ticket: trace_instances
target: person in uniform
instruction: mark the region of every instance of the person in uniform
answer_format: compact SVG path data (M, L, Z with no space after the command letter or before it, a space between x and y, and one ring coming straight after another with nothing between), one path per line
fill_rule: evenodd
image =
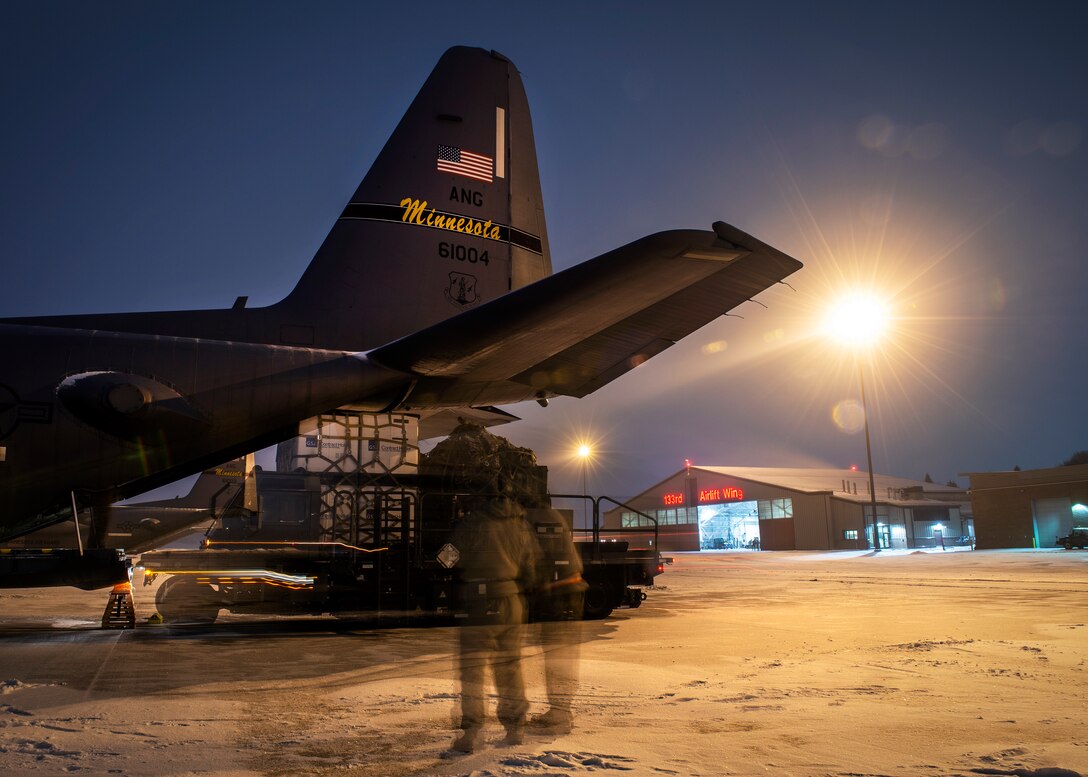
M529 727L541 734L568 734L573 728L572 704L578 690L581 633L585 592L588 587L582 576L583 563L573 539L570 517L544 504L529 511L540 548L540 582L534 602L534 609L540 619L539 628L540 643L543 656L548 709L530 719Z
M539 563L538 545L521 507L514 497L516 473L511 471L512 464L497 456L493 468L493 494L480 497L454 528L452 542L459 552L462 587L462 605L467 615L466 622L459 631L459 669L461 685L461 734L452 745L454 751L473 752L485 718L485 674L490 667L498 697L497 716L507 732L501 744L509 746L523 742L528 706L521 664L521 658L527 611L526 594L536 588Z

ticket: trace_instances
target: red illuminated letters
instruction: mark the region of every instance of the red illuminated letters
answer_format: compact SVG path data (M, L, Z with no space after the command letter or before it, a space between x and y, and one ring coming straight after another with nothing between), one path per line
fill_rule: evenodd
M744 499L743 489L735 487L704 489L699 491L699 502L705 502L739 501Z

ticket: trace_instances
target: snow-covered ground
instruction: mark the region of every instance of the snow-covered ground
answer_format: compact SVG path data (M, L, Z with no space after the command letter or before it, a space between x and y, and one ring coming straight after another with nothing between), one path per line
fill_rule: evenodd
M246 775L534 775L880 775L1088 775L1088 552L975 551L939 554L726 553L677 554L642 608L581 625L581 691L572 735L528 738L521 747L497 748L503 732L495 720L484 730L487 745L472 755L448 757L457 698L453 628L375 629L331 619L254 620L228 616L213 628L195 631L146 626L130 632L97 630L107 593L57 589L0 591L0 774ZM529 640L525 661L535 710L543 706L540 646ZM152 588L135 587L141 618L153 612Z

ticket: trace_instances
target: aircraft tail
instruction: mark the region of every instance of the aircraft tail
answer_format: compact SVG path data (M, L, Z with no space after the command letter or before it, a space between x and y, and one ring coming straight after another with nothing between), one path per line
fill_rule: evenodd
M481 49L458 47L444 53L292 293L273 308L281 319L297 318L300 323L279 339L285 344L361 350L377 346L436 323L551 274L551 266L533 134L524 86L514 65L502 55Z
M292 292L280 302L265 308L246 309L244 296L231 309L137 313L89 314L7 319L3 322L355 351L366 351L430 326L552 274L530 111L522 82L514 65L499 53L457 46L444 53Z

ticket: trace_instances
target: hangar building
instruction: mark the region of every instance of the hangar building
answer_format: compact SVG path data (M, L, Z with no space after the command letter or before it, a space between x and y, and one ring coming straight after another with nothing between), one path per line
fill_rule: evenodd
M979 548L1054 548L1058 537L1068 535L1074 526L1088 526L1088 464L1043 469L1000 472L966 473L970 478L969 492L973 512L977 520Z
M847 469L821 469L689 466L602 515L602 529L623 534L634 547L646 546L653 536L653 518L656 522L660 550L691 551L703 549L749 548L767 550L853 550L873 547L871 507L868 472ZM973 537L970 500L965 489L875 473L878 539L881 548L928 548L972 543Z

